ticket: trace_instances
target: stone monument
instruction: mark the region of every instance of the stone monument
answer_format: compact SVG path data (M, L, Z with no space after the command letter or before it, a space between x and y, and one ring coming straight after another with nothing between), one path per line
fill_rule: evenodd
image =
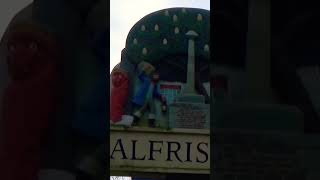
M193 128L198 129L209 128L210 115L209 106L208 104L205 104L205 99L203 95L196 94L195 85L195 45L194 41L198 35L195 31L191 30L186 33L187 38L189 36L188 45L188 54L187 77L187 82L181 94L177 98L176 102L172 104L169 108L169 128Z

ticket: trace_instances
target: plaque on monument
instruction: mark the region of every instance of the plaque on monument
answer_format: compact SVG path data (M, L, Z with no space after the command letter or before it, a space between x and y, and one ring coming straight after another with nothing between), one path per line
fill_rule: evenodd
M209 124L210 116L209 105L207 104L195 103L191 103L177 102L172 104L169 108L169 128L178 128L199 129L209 129Z

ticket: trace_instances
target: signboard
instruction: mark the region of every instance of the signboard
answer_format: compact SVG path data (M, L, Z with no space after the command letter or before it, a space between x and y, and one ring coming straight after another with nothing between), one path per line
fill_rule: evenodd
M150 130L150 128L144 128L140 127L127 129L119 127L112 127L110 141L110 154L111 172L119 171L136 172L147 172L170 173L177 173L210 174L210 146L209 142L210 142L209 130L179 129L169 130L171 131L163 130Z
M172 174L185 174L189 175L194 174L207 176L210 172L210 147L209 143L210 135L209 128L210 122L209 109L210 111L209 72L208 63L210 62L208 41L210 16L209 11L195 8L172 8L158 11L148 15L135 24L129 33L126 42L126 46L121 55L121 61L111 72L110 119L111 126L110 135L110 171L112 175L125 175L140 178L165 179ZM166 17L174 14L174 21ZM179 18L179 24L175 23Z

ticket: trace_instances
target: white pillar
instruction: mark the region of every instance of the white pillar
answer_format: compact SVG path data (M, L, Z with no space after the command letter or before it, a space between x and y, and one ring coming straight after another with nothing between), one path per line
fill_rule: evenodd
M184 94L196 94L195 87L195 46L194 37L195 39L198 35L196 32L191 30L192 31L189 31L185 34L189 37L188 48L188 59L187 76L187 81L185 89Z

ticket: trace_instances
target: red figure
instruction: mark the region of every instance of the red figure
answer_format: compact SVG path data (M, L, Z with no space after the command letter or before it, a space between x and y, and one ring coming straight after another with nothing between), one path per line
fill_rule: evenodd
M111 121L114 123L121 121L122 116L124 112L124 108L127 102L128 102L129 88L129 81L128 74L123 70L119 69L115 69L112 73L112 81L111 100Z
M30 24L20 24L13 28L7 43L7 63L11 80L5 92L2 103L3 103L4 141L4 147L0 157L0 169L2 180L37 180L38 173L40 166L40 159L42 146L45 141L50 122L54 117L58 92L57 87L58 80L57 67L58 52L56 43L50 35L39 29L36 25Z

